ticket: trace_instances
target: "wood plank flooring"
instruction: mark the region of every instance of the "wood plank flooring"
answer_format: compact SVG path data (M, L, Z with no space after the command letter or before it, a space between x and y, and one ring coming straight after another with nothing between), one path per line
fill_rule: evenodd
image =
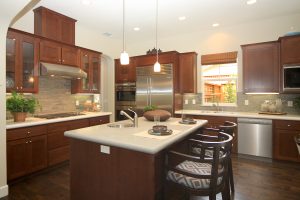
M238 200L300 200L300 163L274 162L269 162L253 160L234 156L233 159L233 167L236 191L233 199ZM69 200L69 165L66 164L47 172L29 177L9 185L9 197L3 198L0 200ZM209 198L191 198L194 200L207 199ZM218 195L218 200L222 197Z

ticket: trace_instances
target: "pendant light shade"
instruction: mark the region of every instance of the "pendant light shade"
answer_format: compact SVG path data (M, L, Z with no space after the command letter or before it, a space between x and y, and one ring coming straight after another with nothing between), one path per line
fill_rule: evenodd
M121 65L128 65L129 63L129 56L127 52L125 50L126 45L125 40L125 0L123 0L123 51L120 56L120 61Z
M156 63L154 65L154 72L159 72L161 71L161 67L158 61L158 44L157 46L158 42L158 0L156 0Z
M121 65L128 65L129 63L129 56L127 52L123 51L120 56L120 59Z

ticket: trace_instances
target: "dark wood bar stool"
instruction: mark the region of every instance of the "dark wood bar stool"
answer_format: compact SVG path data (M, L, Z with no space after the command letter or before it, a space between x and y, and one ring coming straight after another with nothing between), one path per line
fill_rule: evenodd
M202 153L195 156L195 154L190 154L186 152L171 151L167 152L166 177L166 182L165 187L178 187L182 189L186 192L186 199L188 199L192 196L209 196L209 200L216 200L216 193L222 193L222 199L226 200L230 199L230 191L228 183L228 163L230 156L230 151L232 144L232 136L221 132L216 136L211 136L202 134L198 134L198 140L194 139L188 139L188 143L195 147L200 148ZM205 156L205 152L208 150L212 152L212 157Z
M228 121L225 121L223 125L218 126L218 128L203 128L202 130L202 134L210 135L214 135L217 136L219 132L223 132L228 134L232 136L234 139L235 135L235 132L237 125L236 123ZM229 183L232 194L233 193L235 192L234 182L232 164L231 155L228 163L229 177ZM191 152L195 154L195 155L200 154L201 154L201 149L197 147L190 147ZM212 151L208 149L205 152L205 156L210 157L212 157ZM196 134L192 136L193 138L197 139L199 134ZM231 154L231 152L230 151L230 156Z

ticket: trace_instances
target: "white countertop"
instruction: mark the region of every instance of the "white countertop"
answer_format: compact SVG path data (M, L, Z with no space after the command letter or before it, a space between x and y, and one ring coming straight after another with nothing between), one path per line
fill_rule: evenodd
M180 119L178 118L171 118L165 122L160 122L160 125L167 125L168 129L172 129L177 134L173 134L167 138L163 139L151 138L138 136L139 134L147 131L152 128L155 122L148 121L143 117L138 118L139 128L112 128L107 126L107 124L84 128L65 132L65 136L77 139L89 141L94 142L105 145L119 147L129 149L146 153L154 154L171 145L193 132L207 123L207 120L197 120L197 123L193 125L183 125L178 123ZM118 122L116 123L132 123L127 120L126 121ZM156 136L159 137L164 137L162 136Z
M110 115L113 113L109 112L83 112L84 115L82 115L67 117L51 119L40 118L28 117L25 122L15 122L12 120L7 120L6 123L6 129L10 129L17 128L32 126L46 124L58 122L68 121L80 119L95 117L102 116Z
M286 120L291 120L300 121L300 115L273 115L261 114L250 112L239 112L221 111L217 112L217 111L196 110L179 110L174 112L177 114L198 115L217 116L232 117L251 118L269 119Z

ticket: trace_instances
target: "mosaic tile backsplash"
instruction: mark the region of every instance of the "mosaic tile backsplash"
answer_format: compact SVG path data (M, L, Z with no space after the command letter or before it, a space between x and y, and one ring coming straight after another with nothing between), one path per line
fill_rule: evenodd
M261 105L265 100L269 100L270 101L275 102L276 99L281 99L283 103L282 106L282 112L285 112L289 114L299 114L300 116L300 110L296 110L295 107L288 107L287 104L288 101L293 101L296 97L300 96L299 94L292 94L260 95L247 94L247 95L240 92L237 95L237 106L220 106L221 111L243 112L260 112L261 110ZM184 104L183 108L189 110L212 110L216 109L215 107L211 106L202 106L202 93L197 93L199 94L185 94L183 97L184 100L188 100L188 104ZM248 100L249 104L250 105L245 105L245 100ZM196 102L196 104L191 103L194 99Z

